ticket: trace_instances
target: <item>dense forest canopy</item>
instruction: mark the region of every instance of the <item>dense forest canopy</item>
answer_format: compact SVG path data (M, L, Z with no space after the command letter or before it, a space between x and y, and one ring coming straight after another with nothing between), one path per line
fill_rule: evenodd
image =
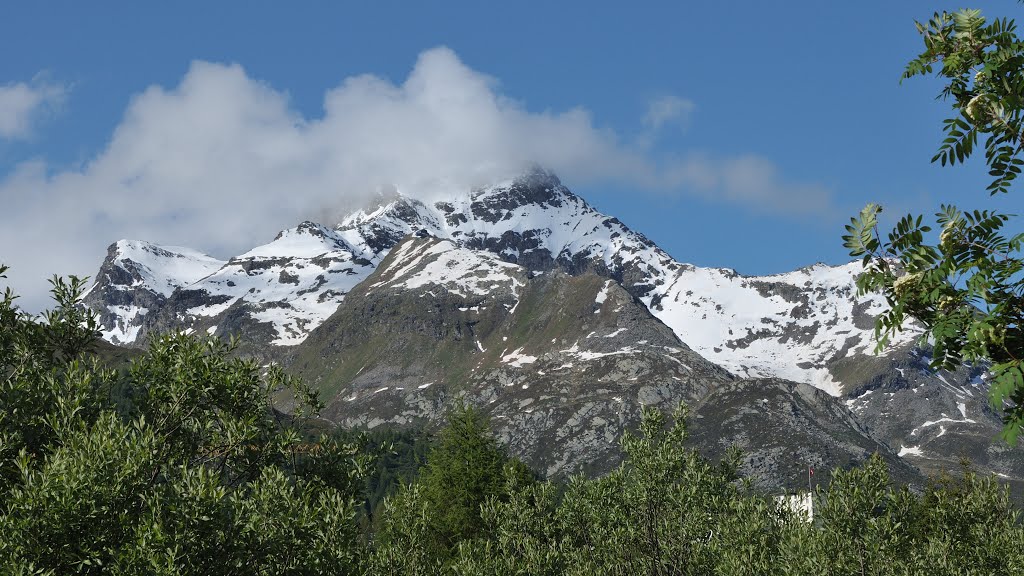
M9 290L0 303L0 562L10 574L789 574L1009 574L1024 561L1024 529L1004 487L967 469L961 476L938 478L920 494L892 485L881 459L835 474L829 486L817 491L813 522L767 495L754 492L737 473L737 453L716 464L682 445L687 435L685 406L670 416L646 409L640 430L621 439L625 462L606 476L557 482L542 480L498 446L483 415L471 407L455 409L435 439L408 432L378 433L373 437L342 431L309 438L318 404L314 394L278 369L233 356L229 344L177 334L159 338L125 367L98 354L94 323L77 303L83 282L54 280L55 307L42 322L19 311ZM297 399L295 412L285 417L273 404L283 393Z

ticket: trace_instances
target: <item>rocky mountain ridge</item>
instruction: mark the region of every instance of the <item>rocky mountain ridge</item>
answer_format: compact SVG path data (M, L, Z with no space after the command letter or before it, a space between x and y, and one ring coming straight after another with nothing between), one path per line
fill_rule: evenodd
M87 301L100 314L108 340L129 344L141 342L152 332L169 329L241 335L253 352L288 363L322 389L329 402L329 416L354 426L439 419L445 406L458 399L488 406L509 445L550 474L594 465L612 452L599 439L613 437L634 423L639 406L701 401L729 382L790 380L828 392L828 410L800 395L800 410L836 422L821 428L840 443L822 444L821 461L845 463L873 445L892 453L894 460L931 471L956 459L956 451L978 446L998 431L998 418L986 408L979 370L937 375L920 371L914 330L907 331L881 357L871 354L873 321L886 305L878 295L857 299L854 281L860 263L834 267L820 265L768 277L744 277L729 269L702 268L680 263L614 218L602 215L546 172L537 172L485 189L459 192L431 204L399 195L351 215L332 228L308 222L281 233L273 242L223 262L189 251L123 241L113 245ZM1018 452L992 453L985 466L1011 479L1024 477ZM777 481L779 465L755 442L746 447L756 449ZM852 433L833 409L848 412L857 425ZM700 419L708 423L718 417L705 412ZM702 366L690 377L683 367Z
M113 246L98 276L101 288L89 303L103 313L108 340L129 345L155 327L172 325L215 332L220 314L227 314L230 328L239 331L238 316L264 327L264 343L277 346L295 345L334 311L346 292L365 277L400 240L413 233L450 240L461 247L493 253L534 273L558 269L574 275L590 271L615 280L700 354L741 376L778 377L809 383L838 396L848 389L831 368L835 362L851 355L871 356L873 319L886 305L878 294L854 299L857 263L836 267L817 265L789 273L762 277L745 277L730 269L705 268L679 263L643 236L614 218L603 215L566 188L551 174L540 172L480 190L453 194L450 199L429 204L399 195L371 211L356 211L333 229L308 222L280 234L276 240L223 263L223 269L197 280L190 276L180 277L181 296L165 308L175 309L173 317L129 308L111 309L109 302L126 299L116 291L159 292L143 278L124 285L121 270L144 266L159 268L161 263L137 263L118 249L123 242ZM895 345L912 341L917 334L911 329L897 337ZM192 306L194 300L205 294L205 303Z

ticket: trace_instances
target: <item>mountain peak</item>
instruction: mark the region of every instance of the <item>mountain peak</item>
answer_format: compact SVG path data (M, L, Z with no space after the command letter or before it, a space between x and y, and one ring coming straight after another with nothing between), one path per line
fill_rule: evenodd
M553 189L562 188L563 184L555 173L538 165L534 165L516 176L495 182L491 184L474 188L471 195L475 197L484 194L514 189Z
M151 290L164 296L169 295L181 282L190 283L210 274L222 266L224 262L201 252L185 247L159 245L139 240L122 239L112 244L108 249L108 254L99 273L110 276L111 284L123 286L135 286L144 285Z
M252 318L276 325L279 343L295 344L330 315L347 292L377 267L408 236L432 237L455 249L488 253L490 257L521 266L528 277L558 271L574 276L591 273L613 280L697 352L737 374L754 377L777 376L811 384L839 396L846 387L830 368L843 357L870 353L873 318L886 307L880 295L857 297L855 279L860 269L858 263L834 267L818 264L788 273L759 277L738 275L734 270L696 267L676 261L648 239L615 218L603 214L567 189L552 172L536 167L515 178L483 188L457 191L432 203L394 191L390 200L372 210L358 210L333 228L307 221L281 233L274 241L232 259L227 267L197 285L195 279L182 277L154 291L167 298L176 286L205 290L215 300L192 315L207 315L207 308L221 310L229 300L253 306ZM159 252L140 243L123 247L148 254ZM917 335L911 330L896 338L898 344L911 340ZM268 306L280 304L272 315Z
M95 277L95 281L84 299L85 304L97 312L104 339L116 344L123 344L135 341L139 334L144 317L151 311L161 308L175 291L212 274L226 263L190 248L157 245L146 241L122 239L110 245L105 259Z

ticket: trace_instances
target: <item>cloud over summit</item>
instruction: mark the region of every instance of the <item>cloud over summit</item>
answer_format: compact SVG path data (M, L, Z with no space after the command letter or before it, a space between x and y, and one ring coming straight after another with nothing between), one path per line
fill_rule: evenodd
M43 304L44 278L53 273L93 274L108 244L120 238L138 238L166 244L186 245L224 258L248 249L304 218L320 218L358 204L384 186L425 198L511 176L536 163L551 169L572 185L609 181L647 190L694 192L760 206L804 207L808 196L827 202L827 193L815 186L786 184L765 159L708 159L687 154L671 160L652 158L646 147L623 141L615 132L598 126L583 107L557 112L534 112L499 93L497 80L466 67L452 50L441 47L421 53L408 77L400 85L374 75L351 76L325 94L322 117L306 118L290 106L287 94L249 76L241 66L195 61L176 88L153 86L134 97L105 149L83 167L56 172L40 161L22 164L0 179L0 196L8 205L0 217L0 246L8 247L0 257L13 267L12 285L26 296L22 304L31 310ZM689 112L687 101L667 97L648 114L646 126L654 129Z

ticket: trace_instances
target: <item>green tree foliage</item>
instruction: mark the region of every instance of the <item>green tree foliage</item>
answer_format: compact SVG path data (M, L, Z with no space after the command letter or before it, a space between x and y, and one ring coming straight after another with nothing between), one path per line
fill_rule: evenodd
M992 574L1019 569L1024 563L1024 547L1021 540L1020 516L1009 501L1007 492L1000 487L994 478L979 476L968 468L960 478L944 475L932 482L917 505L915 519L916 539L928 543L922 546L907 546L908 553L930 573L952 573L959 569L962 574Z
M480 508L487 499L500 493L503 486L505 465L510 465L525 478L530 476L524 465L509 458L499 446L490 431L489 419L471 405L454 409L448 416L447 425L440 433L437 444L428 455L426 466L421 470L419 481L422 485L425 502L435 510L434 530L442 547L449 549L457 542L479 535L484 527Z
M566 559L575 568L569 573L614 574L713 574L722 559L722 532L747 532L737 522L742 515L747 528L766 526L767 518L757 516L770 510L766 507L749 506L736 474L738 456L734 453L717 467L694 451L682 448L686 438L685 410L678 411L671 427L660 412L646 408L638 435L626 434L621 443L627 459L624 464L606 476L595 480L576 479L570 485L560 511L567 538ZM748 555L747 563L753 574L767 562L762 553L771 554L773 546L764 546L756 529L746 535L749 540L738 553Z
M503 489L507 474L512 474L524 482L532 482L532 474L520 461L508 457L491 434L489 420L478 410L470 406L461 406L448 413L447 423L427 456L426 465L421 468L415 485L400 490L391 506L386 507L383 520L376 537L385 547L393 547L401 543L429 560L428 565L445 564L459 545L485 534L486 527L482 510L489 499L504 498ZM400 564L388 564L390 557L382 559L381 569L391 573L417 573L421 564L416 555L403 558L397 554L394 559ZM405 564L412 561L416 562L410 568ZM413 514L414 518L405 518L406 514Z
M914 518L916 498L905 488L898 490L892 489L884 462L877 455L862 467L846 471L837 471L827 490L819 499L820 505L815 512L817 526L794 524L785 529L782 557L793 573L836 574L894 574L908 568L903 559L921 542L914 538ZM900 559L900 564L894 564L895 559Z
M315 574L351 572L359 568L363 549L355 520L356 500L368 459L348 446L330 442L306 443L273 407L273 398L284 393L298 399L308 412L316 408L311 392L277 368L261 369L255 362L232 357L230 346L215 339L199 340L177 334L158 338L127 370L111 371L84 355L96 337L95 322L78 303L84 284L83 280L52 281L57 305L41 322L19 311L9 290L0 301L0 571L4 573L59 574Z
M857 281L860 292L882 291L892 308L878 319L876 330L879 349L912 318L924 325L933 344L933 367L952 369L964 362L992 364L991 402L1004 413L1004 438L1013 443L1024 425L1024 261L1020 256L1024 234L1006 233L1012 216L991 211L963 211L953 206L943 206L936 216L939 230L936 244L928 243L932 230L920 216L907 215L883 238L878 229L879 205L869 204L850 224L843 239L852 256L863 257L865 271ZM1024 141L1024 44L1017 38L1015 23L1005 18L987 22L978 10L964 10L954 13L941 13L917 27L924 40L925 50L908 64L903 79L934 73L946 82L940 96L951 102L953 115L942 124L946 137L932 161L944 165L962 163L972 155L982 138L985 161L992 179L987 188L991 194L1006 194L1021 171Z
M373 531L384 500L397 492L402 485L413 483L418 476L418 471L427 463L427 456L434 444L435 437L422 427L404 428L400 429L382 426L369 431L362 431L339 428L332 433L332 437L338 442L359 446L361 450L374 456L374 463L366 475L364 490L365 498L362 507L367 523L367 529Z
M671 418L646 408L638 432L623 437L624 463L603 478L574 477L568 484L537 480L522 463L503 454L482 413L470 408L454 409L414 479L409 472L425 450L418 433L393 435L403 444L384 473L370 458L383 436L340 433L311 441L303 412L286 416L274 408L274 398L298 398L307 416L315 413L315 397L283 373L234 356L229 344L177 335L159 337L126 369L111 371L89 357L96 326L77 304L83 282L54 280L57 306L42 323L18 310L9 291L0 301L0 574L240 574L496 575L771 574L877 574L892 575L1015 574L1024 563L1024 528L1003 487L968 470L959 479L940 477L920 494L891 486L883 460L876 458L859 468L835 472L830 486L816 495L818 506L813 525L750 489L738 474L738 454L714 464L686 447L686 413L682 408ZM410 478L383 501L378 523L366 522L364 502L379 486L366 477Z
M854 574L903 575L1016 574L1024 558L1024 535L1017 512L1010 504L1006 490L991 478L981 478L967 468L960 479L944 476L932 482L920 496L903 487L892 487L883 461L875 456L862 467L836 472L828 488L819 494L814 524L786 523L781 528L779 573L841 575Z
M433 529L435 510L426 502L421 484L413 483L401 487L396 494L385 500L378 530L375 535L374 547L368 573L392 576L422 576L441 573L442 567L447 559L438 548Z
M461 542L452 568L455 573L468 576L476 574L528 574L540 576L552 576L565 573L567 566L562 550L562 523L558 515L558 486L550 482L537 482L524 479L519 470L512 466L506 466L502 498L491 497L482 507L481 514L488 537Z
M639 433L623 438L626 461L609 475L594 479L575 477L562 494L556 483L529 481L507 466L502 492L489 498L481 508L483 530L458 542L454 556L446 559L430 553L429 538L432 511L416 484L385 503L394 531L390 540L377 543L376 556L393 558L392 570L375 570L379 574L545 575L729 574L832 575L864 574L905 575L1014 574L1024 559L1024 531L1005 491L992 478L980 478L968 470L960 480L944 476L919 494L892 486L883 460L875 456L862 467L836 472L829 487L816 494L815 522L781 507L771 498L752 493L738 476L736 454L715 465L682 445L686 438L685 411L677 412L672 423L655 410L645 410Z

